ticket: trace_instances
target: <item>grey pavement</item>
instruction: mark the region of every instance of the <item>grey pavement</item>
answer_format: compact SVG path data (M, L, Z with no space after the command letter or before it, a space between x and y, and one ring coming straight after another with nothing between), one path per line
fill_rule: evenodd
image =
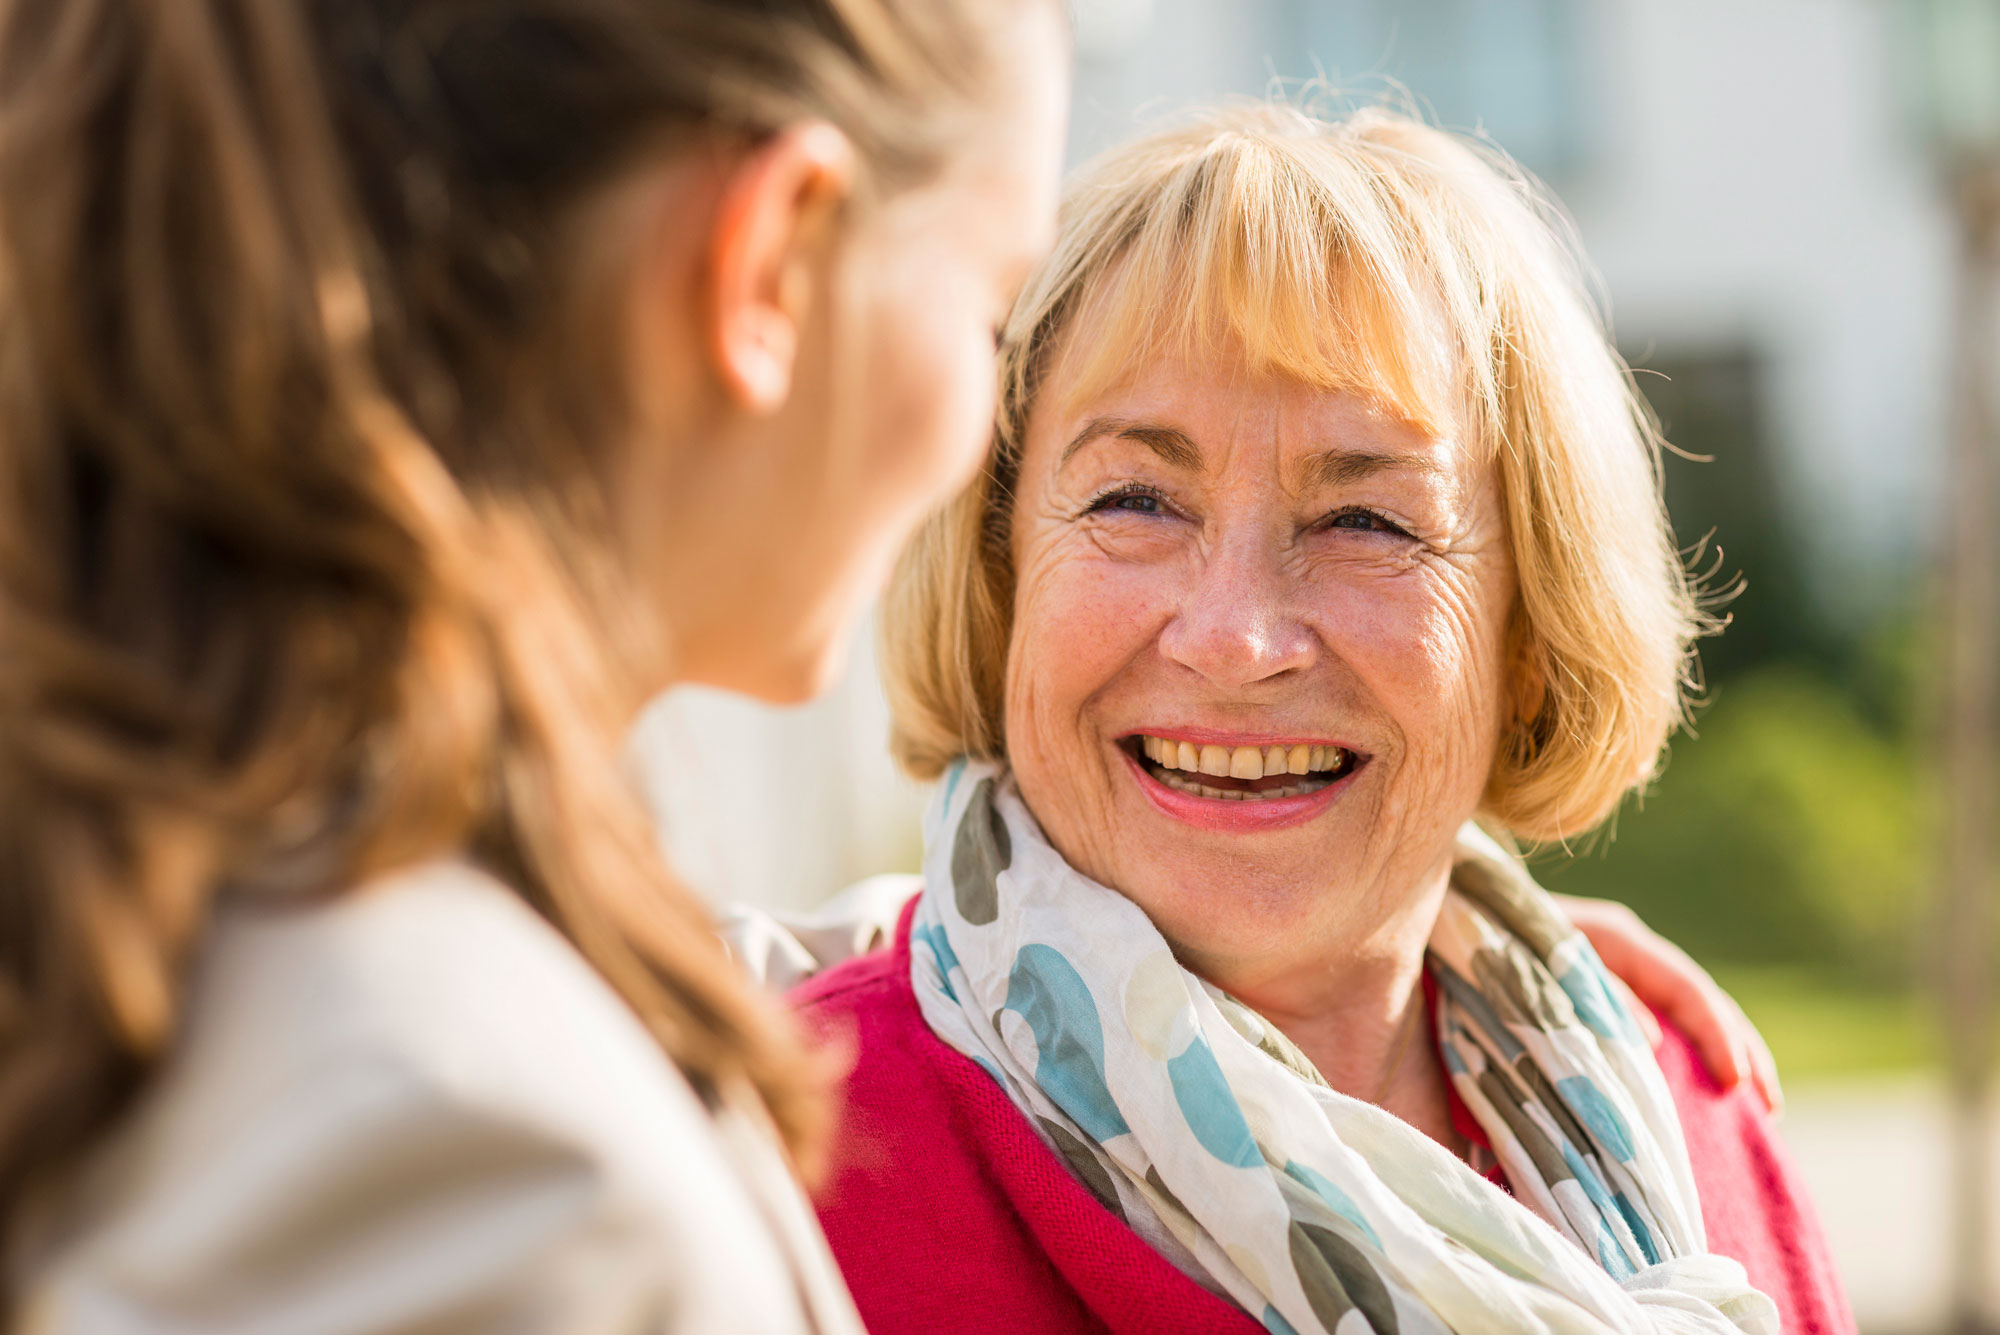
M1941 1080L1908 1076L1891 1080L1817 1083L1790 1090L1781 1132L1815 1199L1863 1335L1924 1335L1944 1330L1948 1308L1949 1141L1947 1111ZM1985 1276L1985 1301L1992 1320L2000 1324L2000 1172L1984 1188L1996 1211ZM2000 1135L2000 1115L1988 1115L1989 1134Z

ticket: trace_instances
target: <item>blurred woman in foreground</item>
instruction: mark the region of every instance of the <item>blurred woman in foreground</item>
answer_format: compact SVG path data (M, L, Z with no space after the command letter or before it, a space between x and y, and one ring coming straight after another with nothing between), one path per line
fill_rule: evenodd
M821 1219L874 1335L933 1331L1427 1333L1831 1331L1851 1326L1814 1220L1760 1106L1707 1080L1678 1031L1652 1042L1592 951L1511 849L1585 833L1649 776L1677 720L1701 614L1665 522L1652 429L1587 297L1567 237L1509 164L1438 130L1380 110L1329 122L1282 106L1224 110L1111 151L1073 181L1057 246L1009 322L1000 428L986 471L920 536L891 587L883 640L900 756L918 776L942 778L926 824L923 889L887 950L826 972L794 995L825 1026L855 1035L860 1053Z
M782 701L816 692L905 532L978 462L992 414L992 332L1052 227L1068 57L1054 0L12 0L0 5L0 1188L11 1316L34 1330L443 1329L854 1331L856 1320L787 1166L812 1160L827 1074L735 972L694 899L668 875L618 761L623 730L642 701L674 681L703 681Z

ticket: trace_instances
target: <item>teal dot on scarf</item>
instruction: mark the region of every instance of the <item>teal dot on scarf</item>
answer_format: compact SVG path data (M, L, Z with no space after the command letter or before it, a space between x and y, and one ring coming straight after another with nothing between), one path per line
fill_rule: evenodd
M962 757L953 762L947 771L942 805L942 809L948 810L957 785L967 767L967 761Z
M1561 1140L1560 1148L1563 1159L1570 1172L1591 1202L1601 1213L1609 1213L1617 1210L1612 1195L1602 1180L1595 1166L1583 1159L1566 1137Z
M1617 1192L1614 1196L1617 1208L1626 1221L1649 1264L1656 1265L1662 1263L1663 1257L1648 1228L1624 1192Z
M1296 1330L1274 1306L1267 1304L1260 1321L1271 1335L1299 1335Z
M1628 1164L1635 1157L1629 1130L1622 1117L1588 1076L1576 1075L1556 1081L1557 1088L1565 1102L1590 1131L1599 1144L1619 1162Z
M1635 1020L1614 996L1602 971L1602 965L1586 942L1561 971L1557 980L1583 1023L1602 1039L1635 1043L1639 1037Z
M925 923L913 926L909 936L913 944L921 944L928 948L936 961L941 974L947 978L946 986L949 991L948 975L953 971L959 969L961 965L942 926Z
M1165 1063L1179 1108L1200 1144L1218 1160L1233 1167L1257 1167L1263 1163L1261 1153L1220 1068L1205 1040L1197 1036L1185 1051Z
M960 1000L950 979L950 974L961 967L942 925L920 923L911 927L910 940L913 948L920 944L929 950L939 969L939 986L944 995L955 1004Z
M1028 1025L1037 1049L1036 1084L1093 1140L1101 1144L1130 1130L1110 1094L1105 1073L1105 1050L1101 1020L1089 989L1073 965L1055 948L1037 942L1020 948L1010 972L1008 996L1003 1009L1017 1012Z

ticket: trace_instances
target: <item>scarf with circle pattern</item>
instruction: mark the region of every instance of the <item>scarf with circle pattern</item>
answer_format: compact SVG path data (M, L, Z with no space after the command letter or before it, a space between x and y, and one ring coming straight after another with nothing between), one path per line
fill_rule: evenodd
M1446 1332L1778 1332L1775 1308L1733 1260L1709 1253L1678 1117L1651 1051L1591 949L1512 856L1473 825L1461 831L1452 880L1426 958L1439 997L1433 1020L1450 1081L1484 1131L1517 1196L1511 1197L1435 1141L1389 1113L1329 1088L1302 1053L1256 1013L1182 968L1146 915L1128 899L1073 870L1046 840L1002 767L961 762L949 771L925 820L925 888L911 930L915 992L930 1028L994 1077L1086 1187L1186 1273L1286 1335L1421 1335Z

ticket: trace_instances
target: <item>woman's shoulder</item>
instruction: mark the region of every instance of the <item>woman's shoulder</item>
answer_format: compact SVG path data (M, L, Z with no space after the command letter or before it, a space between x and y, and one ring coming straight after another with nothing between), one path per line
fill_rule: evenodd
M869 1329L883 1335L950 1329L976 1335L1024 1330L1129 1335L1256 1330L1256 1323L1189 1280L1097 1200L1042 1140L992 1077L929 1030L915 997L909 947L911 909L906 908L888 944L817 975L788 994L810 1025L855 1054L829 1175L816 1200L827 1235Z
M939 1040L923 1019L912 983L908 936L913 902L901 915L886 944L813 975L786 996L809 1030L823 1041L846 1047L853 1063L845 1086L835 1168L836 1180L884 1154L899 1162L913 1154L962 1156L975 1152L974 1132L956 1110L965 1103L969 1076L985 1080L969 1061Z
M813 974L786 993L789 1002L810 1028L841 1041L854 1043L858 1074L866 1067L869 1074L855 1086L865 1093L877 1073L892 1069L934 1072L939 1054L953 1055L924 1023L912 983L909 935L917 901L912 897L903 904L884 943Z
M967 1160L988 1155L999 1140L1012 1147L1016 1131L1039 1144L990 1075L931 1031L918 1002L912 977L910 935L915 900L906 905L886 943L814 975L786 995L808 1029L823 1041L846 1048L853 1061L844 1092L837 1154L847 1157L846 1168L864 1168L870 1176L882 1162L884 1146L895 1146L889 1158L900 1164L921 1156Z
M470 1108L502 1101L554 1122L585 1115L586 1099L545 1086L551 1068L564 1071L594 1094L614 1094L659 1116L700 1112L691 1092L634 1014L560 933L503 882L467 862L438 861L391 874L332 898L308 903L237 902L221 914L194 981L180 1074L290 1080L328 1062L378 1065Z
M786 994L795 1011L811 1019L857 1014L909 1019L904 1003L915 1007L914 990L907 968L907 954L901 954L893 942L812 975Z
M949 1073L957 1054L944 1047L922 1022L910 977L906 913L889 943L816 974L786 994L806 1025L824 1041L845 1047L852 1056L826 1175L814 1197L821 1224L868 1328L886 1335L946 1328L988 1330L1045 1328L1009 1301L1019 1295L994 1287L984 1264L999 1254L1025 1259L1033 1252L1008 1226L1012 1206L981 1166L989 1147L964 1115L963 1100ZM966 1327L967 1299L977 1317Z
M797 1329L796 1290L745 1189L727 1138L633 1014L564 940L505 885L465 864L441 863L398 874L321 903L235 906L224 912L197 966L179 1043L120 1132L89 1165L64 1219L51 1221L30 1264L29 1298L50 1329L279 1327L317 1311L342 1328L504 1323L540 1312L542 1321L593 1329L658 1318L674 1329Z
M1845 1295L1810 1197L1771 1117L1747 1085L1724 1090L1707 1068L1690 1040L1662 1017L1664 1040L1656 1055L1681 1121L1711 1250L1742 1262L1752 1281L1778 1304L1784 1330L1802 1335L1845 1335L1855 1329Z

